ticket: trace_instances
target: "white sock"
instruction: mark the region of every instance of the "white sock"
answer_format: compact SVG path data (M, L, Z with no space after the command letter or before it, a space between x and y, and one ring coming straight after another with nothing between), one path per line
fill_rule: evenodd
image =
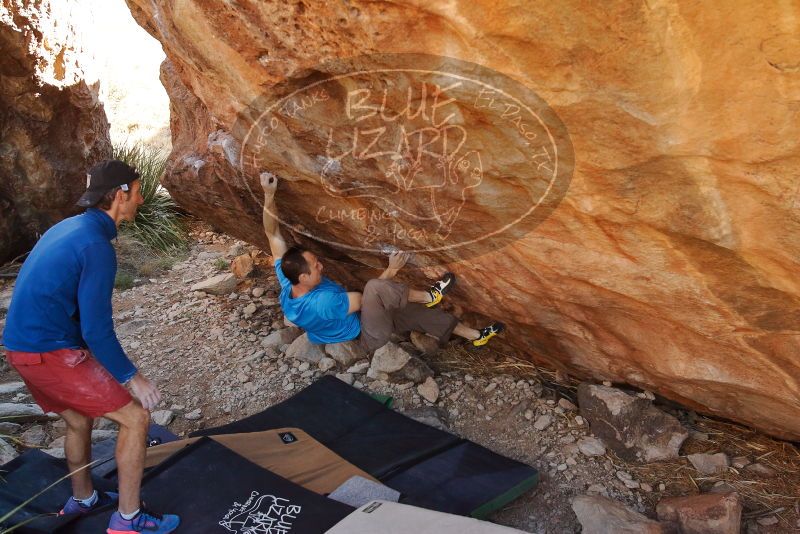
M132 519L139 513L140 509L138 509L133 512L129 514L125 514L120 511L120 514L124 520L130 520Z
M73 500L74 500L80 504L85 507L90 507L94 505L98 500L98 494L95 489L92 494L89 498L83 499L79 499L73 496Z

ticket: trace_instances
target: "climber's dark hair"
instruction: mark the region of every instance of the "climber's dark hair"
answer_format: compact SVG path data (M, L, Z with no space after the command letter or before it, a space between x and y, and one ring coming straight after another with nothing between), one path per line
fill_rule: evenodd
M294 285L299 284L299 276L302 274L311 274L310 267L303 254L308 250L297 246L293 246L282 256L281 267L284 276Z

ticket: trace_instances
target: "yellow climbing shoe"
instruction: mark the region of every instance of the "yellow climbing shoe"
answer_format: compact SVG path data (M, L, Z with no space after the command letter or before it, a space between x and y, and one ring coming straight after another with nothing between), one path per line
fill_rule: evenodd
M431 301L425 305L430 308L439 304L442 300L444 295L449 292L451 288L455 285L456 277L452 272L446 272L441 279L434 283L428 291Z
M472 341L473 347L481 347L486 345L490 339L505 330L505 325L500 322L496 322L480 330L480 337Z

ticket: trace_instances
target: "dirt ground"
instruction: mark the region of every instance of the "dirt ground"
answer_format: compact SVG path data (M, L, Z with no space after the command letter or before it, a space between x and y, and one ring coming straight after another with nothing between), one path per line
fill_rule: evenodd
M621 501L653 518L656 503L662 496L691 494L723 482L740 490L745 498L744 532L800 532L798 504L800 497L800 451L793 445L772 440L741 427L697 416L679 409L669 408L692 432L683 452L727 452L731 457L744 455L772 466L778 474L768 478L747 477L735 470L713 477L700 477L685 458L664 464L627 464L612 454L590 458L578 451L576 442L591 433L574 408L560 399L574 400L574 382L528 363L524 355L489 349L474 354L457 342L430 359L441 394L434 405L423 399L410 384L391 384L355 374L355 387L394 396L396 410L436 420L452 432L539 469L539 485L492 516L491 521L534 533L580 533L580 526L570 506L573 496L597 492ZM326 373L280 353L263 350L261 340L273 330L284 326L277 298L278 286L267 255L199 224L192 231L193 244L187 259L147 279L137 279L133 288L114 293L115 324L120 341L144 373L159 383L164 397L159 409L169 409L175 416L168 428L180 435L236 420L282 401ZM239 283L233 295L212 296L190 290L191 285L228 269L228 264L238 253L257 252L255 275ZM63 435L63 424L46 424L44 448ZM25 390L0 400L17 402L31 401ZM0 375L0 384L17 379L6 367ZM533 423L548 415L552 423L537 431ZM622 479L637 481L636 488L627 488ZM28 423L16 432L17 438L33 425ZM252 304L257 308L252 314L245 309ZM345 369L332 369L328 374L341 373Z

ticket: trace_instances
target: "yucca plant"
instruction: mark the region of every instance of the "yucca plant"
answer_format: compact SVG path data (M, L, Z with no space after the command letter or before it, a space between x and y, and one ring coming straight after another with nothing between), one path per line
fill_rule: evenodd
M137 144L135 145L116 145L113 149L113 157L122 161L135 168L140 175L141 192L144 202L139 208L135 220L125 225L123 230L137 240L158 251L166 253L178 248L184 248L187 240L186 232L174 201L160 184L160 178L164 172L166 164L166 156L159 150Z

